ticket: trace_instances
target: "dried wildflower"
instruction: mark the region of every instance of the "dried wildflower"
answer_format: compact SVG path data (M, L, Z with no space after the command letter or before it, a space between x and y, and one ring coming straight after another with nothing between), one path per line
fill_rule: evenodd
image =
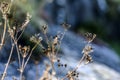
M89 64L88 63L93 61L91 56L90 55L86 55L85 58L85 62L86 60L85 64Z
M61 24L65 30L68 30L71 26L72 25L66 24L65 22Z
M23 46L19 45L19 50L23 58L25 58L28 54L30 50L30 46L26 46L22 47Z
M24 23L22 25L20 29L21 30L23 30L28 24L29 23L32 16L28 13L26 15L26 19Z
M52 52L52 50L50 46L49 46L46 48L48 49L42 48L43 52L46 56L51 56L48 54Z
M8 28L8 32L11 37L14 38L15 33L15 29L16 29L14 26L12 30L12 28Z
M88 44L89 45L86 45L82 52L85 56L85 58L84 58L86 62L84 63L87 64L92 61L93 61L91 56L88 54L94 51L93 50L92 46Z
M57 45L58 43L58 36L56 35L53 40L53 45Z
M13 29L9 28L8 31L11 37L12 35L13 37L14 33Z
M88 33L88 31L85 35L86 38L89 44L91 42L95 39L96 35L97 34Z
M71 80L76 80L77 77L78 79L79 75L79 71L78 73L75 69L74 71L69 71L67 75L67 78Z
M6 15L4 14L8 13L10 6L10 4L6 2L2 2L0 5L0 9L3 15Z
M82 53L87 54L91 53L92 51L93 53L93 49L91 45L86 45L82 52Z
M36 34L30 38L30 41L35 43L39 43L43 40L41 36L39 35L41 34Z

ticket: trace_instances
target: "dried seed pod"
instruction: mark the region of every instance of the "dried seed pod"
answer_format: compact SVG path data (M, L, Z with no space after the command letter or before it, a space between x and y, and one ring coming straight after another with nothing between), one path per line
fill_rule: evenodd
M30 50L30 46L26 46L22 47L23 46L19 45L19 50L23 58L27 58L26 57L28 54Z
M8 32L11 37L14 38L15 33L14 29L8 28Z
M62 65L59 63L58 66L59 67Z
M8 13L10 6L10 4L6 2L2 2L0 5L0 9L3 15L6 15Z
M40 43L43 39L40 35L40 33L38 37L38 34L36 34L30 38L30 41L36 43Z
M64 64L65 68L67 67L67 64Z
M88 43L92 42L94 40L96 36L96 34L88 33L89 32L85 33L85 38L87 39Z
M53 45L57 45L58 43L58 36L56 35L53 40Z
M85 57L86 63L84 64L87 64L92 61L93 61L91 56L90 55L86 55Z

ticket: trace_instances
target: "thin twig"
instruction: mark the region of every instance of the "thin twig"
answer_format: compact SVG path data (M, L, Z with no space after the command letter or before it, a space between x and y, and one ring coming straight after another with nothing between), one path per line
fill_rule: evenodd
M4 29L2 39L0 45L0 51L2 47L3 46L5 37L6 31L7 26L6 25L7 22L6 15L2 16L4 17Z
M24 65L23 70L24 70L32 54L33 50L37 47L39 43L36 43L36 44L32 49Z
M14 37L11 37L15 45L17 52L19 64L19 67L21 67L21 64L20 55L17 42L19 41L15 39L17 38L13 36L15 35L12 36ZM8 28L10 28L9 21L10 20L7 20L7 24ZM22 33L21 32L21 34L22 34Z
M23 29L21 33L17 39L17 43L18 41L24 32L25 29Z
M61 45L61 43L65 35L66 31L67 30L64 31L59 43L58 50L57 50L55 55L57 56L58 52L59 52Z
M2 76L1 80L4 80L6 75L8 66L10 62L13 51L14 47L14 43L12 43L12 47L10 53L7 63Z
M19 66L20 68L21 66L21 64L20 53L19 51L17 41L15 44L18 56Z
M23 70L24 72L24 62L25 58L23 56L22 65L20 69L21 70L20 73L20 80L22 80Z
M71 73L75 71L79 68L85 57L85 54L83 54L83 55L75 69L72 70ZM67 77L68 76L72 74L68 74L63 78L60 80L65 80Z

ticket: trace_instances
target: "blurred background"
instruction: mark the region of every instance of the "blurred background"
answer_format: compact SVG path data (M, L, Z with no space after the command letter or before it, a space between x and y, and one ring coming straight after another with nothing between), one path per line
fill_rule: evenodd
M86 0L55 0L51 3L47 4L45 8L46 16L48 19L46 20L50 23L59 25L60 24L63 22L66 22L72 25L71 30L78 34L85 33L85 32L89 32L97 34L97 38L99 39L97 42L98 44L102 42L108 43L108 45L114 49L119 55L120 53L120 23L119 25L120 18L119 20L120 14L120 0ZM48 16L50 17L47 17Z
M52 24L56 25L60 25L61 23L65 22L71 25L71 26L70 30L76 33L77 34L82 34L86 32L89 32L97 34L97 38L96 43L101 44L105 42L106 43L118 53L116 54L120 54L120 35L119 37L120 31L120 23L119 25L120 18L119 20L120 14L120 1L118 0L91 0L93 1L87 0L33 0L23 0L19 1L14 1L15 5L13 8L14 14L15 14L17 18L22 18L20 17L22 16L25 16L25 12L30 12L32 15L32 23L35 24L36 27L39 27L45 23L49 24L47 25L52 25ZM23 18L23 19L19 19L22 21L24 20L24 18L24 17ZM2 0L4 1L6 0Z
M103 65L108 66L105 68L109 67L112 72L110 73L108 69L108 75L107 73L102 75L107 75L108 77L109 78L100 79L101 80L118 80L120 79L117 75L120 75L120 0L22 0L16 1L18 0L13 0L13 5L11 13L17 21L17 25L22 24L20 23L24 22L26 12L29 12L32 16L32 17L31 21L26 30L24 33L23 37L19 42L19 43L27 45L31 43L27 42L29 41L29 37L35 34L36 33L40 33L41 31L41 26L45 24L48 24L50 31L48 34L50 34L54 35L55 32L63 29L59 27L61 23L65 22L71 25L71 27L66 34L64 39L63 40L62 48L61 48L63 53L67 56L71 55L73 56L69 58L71 59L72 58L76 60L80 59L81 54L80 54L82 49L84 45L84 41L81 39L84 39L83 35L87 32L95 33L98 37L93 41L93 45L95 49L94 55L93 53L93 57L94 61L102 66L98 68L102 68ZM33 74L29 72L31 68L32 68L31 72L33 72L35 68L34 66L32 69L33 63L35 61L30 60L32 61L27 65L31 66L27 68L25 73L24 74L27 78L25 79L30 80L32 80L32 77L28 78L28 76L34 76L34 74ZM32 58L33 58L37 59L39 54L39 50L37 50L33 52L36 53ZM5 56L3 57L2 51L1 54L0 60L4 62L7 60L2 60L7 57ZM93 79L88 77L87 79L93 80L99 80L99 76L95 78L97 79ZM0 16L0 22L2 22L2 18ZM71 51L70 52L71 48L74 55L72 55ZM102 69L104 73L107 70ZM1 0L0 2L3 1L9 1L7 0ZM5 52L6 48L2 50ZM89 65L92 67L95 65ZM1 71L3 71L3 68L1 68ZM111 75L108 76L109 72ZM1 32L2 28L0 28ZM116 71L116 75L112 74L115 74ZM6 44L8 44L7 41ZM90 70L87 71L90 72ZM87 80L86 79L82 79L85 80ZM9 73L12 74L14 73Z

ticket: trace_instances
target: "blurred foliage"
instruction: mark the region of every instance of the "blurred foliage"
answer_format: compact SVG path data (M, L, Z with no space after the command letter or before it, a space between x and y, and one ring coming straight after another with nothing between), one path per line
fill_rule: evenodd
M80 24L78 28L77 26L75 30L80 33L84 34L86 32L91 32L97 34L98 37L101 38L105 38L106 34L105 30L103 29L102 28L103 25L96 21L90 21L92 22L88 21L90 22L85 22Z
M96 33L98 37L99 38L108 43L109 43L112 48L116 51L117 51L118 54L120 54L120 0L106 0L108 8L107 6L107 9L105 13L102 13L102 15L97 15L96 18L91 21L82 22L76 25L76 26L80 26L79 27L75 27L75 31L78 32L83 33L87 31L90 32ZM99 13L95 12L97 13L95 14L100 14L100 11Z
M120 42L110 42L110 44L113 48L118 54L120 57Z

